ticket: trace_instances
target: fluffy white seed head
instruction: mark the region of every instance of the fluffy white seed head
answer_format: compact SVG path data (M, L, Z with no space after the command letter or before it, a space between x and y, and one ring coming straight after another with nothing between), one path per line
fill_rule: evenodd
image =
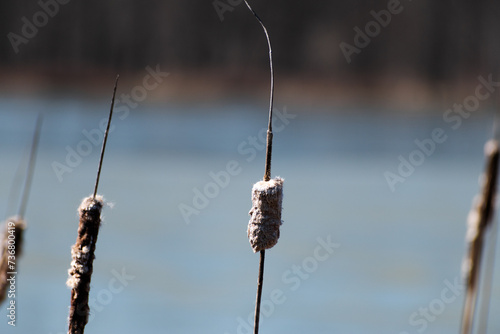
M251 217L247 229L247 234L253 251L256 252L273 247L278 241L280 234L280 227L282 223L281 217L283 193L283 185L284 179L277 177L268 181L260 181L255 184L252 189L252 208L249 213Z

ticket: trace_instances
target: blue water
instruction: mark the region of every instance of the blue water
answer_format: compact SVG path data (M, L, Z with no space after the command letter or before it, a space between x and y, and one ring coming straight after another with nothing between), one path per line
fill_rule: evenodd
M285 197L280 241L266 256L263 311L260 333L336 333L349 334L458 333L464 291L448 287L460 279L460 266L464 250L465 220L478 186L478 177L483 168L483 144L490 134L492 117L488 112L474 114L455 130L442 119L440 110L422 116L402 112L382 113L366 109L319 108L276 105L277 110L295 116L276 121L272 174L285 177ZM258 135L266 124L266 106L231 103L216 105L144 105L115 115L98 190L114 207L106 207L97 245L91 293L93 315L85 331L89 333L250 333L249 317L253 314L259 255L253 254L246 237L251 185L263 177L264 151ZM81 131L98 132L99 122L107 116L109 101L62 98L45 99L5 97L0 99L0 209L3 216L14 213L17 206L7 207L11 187L19 164L26 155L37 111L45 113L40 149L27 215L28 227L17 279L16 329L7 324L5 304L1 308L0 333L66 333L70 291L65 285L78 223L76 210L82 198L92 193L100 147L89 142ZM429 138L435 128L442 128L447 138L391 192L383 173L397 172L400 154L405 160L418 148L414 141ZM500 312L500 256L497 257L490 313ZM500 321L491 316L488 333L500 331ZM209 194L196 208L193 202L197 191ZM68 148L85 154L67 163ZM179 208L189 206L194 210L184 218ZM68 168L58 178L54 164ZM210 173L219 174L221 187L216 185Z

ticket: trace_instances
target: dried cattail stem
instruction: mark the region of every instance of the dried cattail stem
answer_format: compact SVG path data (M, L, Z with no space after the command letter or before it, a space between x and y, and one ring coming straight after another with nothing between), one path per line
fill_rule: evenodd
M278 241L280 234L282 204L283 192L283 179L278 177L268 181L260 181L255 184L252 189L252 208L249 213L251 216L248 226L247 233L250 243L255 253L266 249L272 248Z
M103 197L96 194L97 193L106 145L110 127L113 111L119 76L117 76L115 81L108 120L107 126L104 137L93 194L83 200L78 210L80 218L77 240L71 251L72 255L71 267L68 272L69 276L67 284L71 289L71 298L68 334L83 334L85 326L88 321L89 309L88 302L91 278L93 271L93 265L94 255L101 219L101 212L104 202Z
M6 220L4 235L2 239L1 248L2 249L0 261L0 304L5 300L10 283L8 279L12 274L9 273L17 273L17 261L22 252L23 234L26 227L25 221L18 217L12 217Z
M463 263L463 271L465 278L466 290L466 294L462 318L462 334L467 334L472 332L475 309L479 284L479 277L482 254L486 231L491 224L494 211L498 173L499 145L496 140L489 140L485 146L485 153L487 160L486 170L482 180L482 192L474 201L474 205L468 216L468 226L466 238L468 245L468 252Z
M277 214L279 217L277 222L275 217L269 218L263 218L259 216L262 214L257 211L261 209L261 206L254 203L253 207L250 213L252 216L247 232L254 252L260 251L260 256L259 273L254 325L254 334L258 334L259 330L260 308L262 293L265 253L265 249L273 247L276 244L279 237L279 225L281 225L281 215L282 181L281 179L280 190L279 209ZM270 87L269 113L267 135L266 151L265 170L263 182L270 182L271 176L271 170L273 139L272 125L273 115L274 91L274 74L272 52L271 41L266 27L256 12L252 8L247 0L244 1L248 8L253 14L261 26L263 30L268 44L270 73L271 78ZM271 210L270 215L276 215L276 210ZM253 191L253 199L255 192ZM266 224L262 224L265 220ZM266 215L268 212L264 212Z
M101 212L104 202L102 196L90 196L83 200L78 210L80 218L77 240L71 251L72 255L72 260L71 267L68 272L69 276L67 284L71 289L71 301L69 317L69 325L68 334L84 334L84 328L88 321L89 309L88 303L91 277L93 270L93 262L96 243L101 220Z
M17 266L19 258L22 253L24 231L26 228L26 223L23 219L26 210L34 172L39 140L41 131L42 119L42 115L39 114L36 122L26 173L26 177L18 214L17 216L7 219L5 226L5 231L0 246L0 304L6 299L8 289L10 295L10 286L15 286L15 280L17 273ZM18 173L23 169L19 168ZM8 297L14 296L14 293ZM12 206L9 203L8 207Z

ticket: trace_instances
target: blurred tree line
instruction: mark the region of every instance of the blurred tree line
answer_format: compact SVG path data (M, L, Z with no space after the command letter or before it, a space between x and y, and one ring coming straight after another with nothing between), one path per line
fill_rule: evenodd
M0 4L0 30L2 34L0 67L22 67L26 66L59 69L72 73L86 70L91 67L127 70L142 70L147 65L163 64L169 68L184 68L209 70L267 68L268 58L265 39L260 27L241 0L150 0L146 1L130 0L2 0ZM447 81L462 73L479 74L479 70L494 73L499 51L497 35L500 30L500 4L492 1L440 0L398 0L304 1L278 0L269 1L252 0L251 4L266 24L271 37L276 68L283 73L308 73L313 75L346 78L355 75L375 76L389 72L417 75L430 81ZM366 25L372 21L370 42L353 54L349 64L340 45L345 43L355 47L356 27L366 34ZM398 11L383 23L377 21L373 13L384 16L381 11L397 5ZM30 31L29 23L34 25L36 31Z

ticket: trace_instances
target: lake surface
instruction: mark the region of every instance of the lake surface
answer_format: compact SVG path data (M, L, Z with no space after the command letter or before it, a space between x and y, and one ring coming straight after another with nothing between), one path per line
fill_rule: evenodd
M260 333L412 334L416 333L457 334L463 299L459 269L464 251L465 224L484 164L483 145L491 133L492 113L476 113L455 129L442 119L442 111L421 115L336 108L310 108L276 105L272 174L285 178L283 220L279 244L267 252ZM251 187L264 176L264 152L262 140L267 117L267 107L231 102L219 105L142 105L130 110L116 110L106 152L99 190L113 206L103 208L104 221L99 234L91 289L92 315L85 331L89 333L210 333L219 334L252 333L248 319L253 317L259 256L251 251L246 235ZM3 96L0 100L0 207L3 217L15 213L18 204L8 207L10 190L19 164L25 159L37 112L45 114L36 171L26 217L28 223L24 253L18 262L16 328L7 325L5 303L1 310L0 333L66 333L70 291L65 284L78 225L77 206L93 190L100 149L100 122L107 117L109 101L63 98L41 99ZM500 313L500 256L496 257L490 314ZM404 173L391 187L386 178L386 172L397 174L400 167ZM489 322L489 333L500 332L500 322L492 316ZM417 165L401 167L401 158ZM427 153L414 142L427 143ZM439 142L431 138L437 128Z

